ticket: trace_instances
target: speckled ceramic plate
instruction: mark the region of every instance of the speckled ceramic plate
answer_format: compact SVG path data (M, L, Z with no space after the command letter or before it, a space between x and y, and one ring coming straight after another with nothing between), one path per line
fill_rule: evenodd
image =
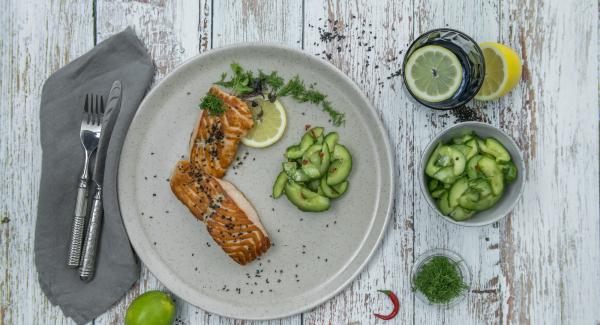
M141 105L132 123L123 148L119 169L119 200L126 229L135 251L153 274L176 295L209 312L240 319L269 319L285 317L308 310L328 300L352 281L364 267L382 238L392 209L394 186L392 155L386 132L379 120L373 107L352 81L330 64L300 51L272 45L246 44L214 50L191 59L176 69L150 92ZM308 83L316 83L319 90L327 94L334 107L346 113L346 125L338 128L332 126L327 115L314 105L298 103L287 98L281 99L288 113L288 125L285 135L278 143L265 149L239 148L238 156L243 163L229 169L226 179L235 184L254 205L274 245L260 260L245 266L237 265L214 243L205 228L171 192L168 179L177 161L187 156L189 138L200 112L197 105L212 83L220 78L222 72L229 71L230 62L239 62L244 68L269 72L275 70L287 79L297 74ZM337 131L340 135L340 142L348 147L353 156L354 163L348 192L340 199L334 201L329 211L315 214L301 212L284 197L277 200L270 198L273 183L280 170L285 148L299 141L306 124L324 126L327 131Z

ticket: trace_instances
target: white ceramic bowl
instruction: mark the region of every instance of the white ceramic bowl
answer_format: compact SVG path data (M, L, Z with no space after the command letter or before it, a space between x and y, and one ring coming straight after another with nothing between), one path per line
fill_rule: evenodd
M462 122L446 129L436 136L428 145L423 152L419 169L419 177L421 190L431 208L446 220L455 224L466 226L482 226L494 223L510 213L519 199L523 191L525 183L526 175L524 163L520 150L514 141L505 133L499 129L486 123L476 122ZM439 142L447 143L454 137L463 135L472 131L482 138L493 137L501 143L506 148L518 170L518 175L515 181L506 185L504 193L501 199L490 209L476 213L472 218L462 221L457 221L447 216L443 215L437 206L435 201L431 196L427 188L427 177L425 173L425 167L430 156Z

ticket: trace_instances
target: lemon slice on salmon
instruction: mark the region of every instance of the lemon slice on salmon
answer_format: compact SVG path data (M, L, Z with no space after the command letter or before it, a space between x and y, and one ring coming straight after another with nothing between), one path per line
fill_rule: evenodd
M254 121L254 127L249 131L245 137L241 139L242 143L250 147L259 148L263 148L271 145L275 143L283 136L287 123L287 119L285 110L282 104L278 100L272 101L261 99L256 99L251 102L250 107Z

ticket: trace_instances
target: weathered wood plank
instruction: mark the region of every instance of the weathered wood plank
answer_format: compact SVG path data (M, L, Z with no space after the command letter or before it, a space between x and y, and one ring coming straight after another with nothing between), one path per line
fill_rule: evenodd
M232 2L228 3L220 2L218 11L212 12L208 1L199 3L200 10L194 13L188 2L180 1L167 4L161 1L146 3L111 1L98 1L98 34L100 40L124 28L131 24L148 48L157 66L157 81L185 59L198 53L198 48L203 51L209 48L212 42L211 35L218 34L221 41L217 41L218 46L239 40L232 36L242 30L246 30L245 40L250 40L258 35L272 39L277 39L274 35L280 35L279 42L287 42L286 34L280 26L290 26L292 15L279 11L249 3ZM142 292L153 289L166 290L149 272L146 268L143 268L140 282L119 305L115 306L111 312L96 320L97 324L122 322L126 308L130 301ZM207 313L177 298L178 316L179 322L185 324L227 324L240 322ZM271 322L274 324L281 323L300 323L300 316L289 320ZM283 3L278 3L275 8L295 8ZM234 25L231 17L246 17ZM222 22L213 26L211 17ZM285 16L282 25L275 18ZM301 35L300 27L295 30L296 36ZM297 21L302 17L296 14Z
M594 307L600 305L599 276L600 260L598 151L598 3L594 1L521 1L507 0L502 7L502 21L501 40L516 48L524 62L523 81L511 95L502 101L501 120L506 129L512 134L523 151L528 171L527 183L523 198L512 215L501 226L503 241L500 249L507 290L503 298L503 323L536 324L599 324L600 317Z
M139 1L97 0L97 38L99 42L124 29L128 26L133 27L137 34L146 46L153 60L157 70L155 77L155 83L161 79L176 66L186 59L191 57L208 48L210 33L210 1L200 1L196 3L182 0L174 1ZM126 310L130 302L141 293L151 290L166 290L158 280L151 274L147 268L142 267L140 279L126 297L105 314L95 320L95 324L122 324ZM197 308L189 305L184 301L176 298L177 311L177 317L184 324L192 324L199 323L201 311Z
M64 317L59 308L51 306L39 287L34 262L34 227L37 210L38 191L41 163L41 150L39 140L39 107L42 87L45 80L51 73L91 48L93 43L92 1L43 1L39 2L10 0L1 2L0 7L0 177L0 292L0 324L71 324L70 320Z
M471 269L472 277L472 289L466 301L448 310L444 310L433 308L416 300L414 322L420 324L458 323L463 324L498 324L501 318L501 294L503 289L500 285L501 271L499 264L500 257L498 248L500 240L498 225L473 228L457 226L443 220L429 207L419 189L419 184L417 179L412 185L412 189L415 193L415 253L416 257L431 249L438 248L450 249L463 257ZM417 0L415 4L415 37L432 29L444 27L457 29L466 33L479 42L498 39L500 21L499 0L480 1L476 0L456 1ZM420 162L421 154L431 139L445 128L455 124L456 119L446 112L435 111L422 107L415 106L414 122L416 126L414 138L415 154L412 158L416 162ZM498 103L483 103L474 101L466 105L481 112L483 120L494 125L498 126Z
M290 0L264 1L253 1L249 0L239 1L228 0L230 1L215 1L213 11L213 37L212 42L213 48L240 42L269 42L280 43L288 46L300 48L302 40L302 2Z
M413 137L414 129L413 120L415 112L411 104L404 100L399 77L390 76L401 67L401 52L412 37L412 2L382 1L305 1L305 52L319 56L330 61L355 81L372 102L387 129L394 152L397 183L394 214L383 243L361 275L339 295L312 311L304 314L305 324L373 324L377 320L371 315L375 312L387 313L391 308L388 298L378 293L377 289L390 289L396 292L401 302L401 309L396 321L404 323L413 320L413 305L409 277L413 259L413 222L415 193L412 188L415 165L411 158L414 154Z
M239 42L271 42L283 44L292 47L300 48L302 37L302 2L291 0L263 1L252 1L248 0L240 1L230 0L228 1L215 1L212 16L212 47L215 48ZM301 315L288 318L266 322L242 321L221 317L215 315L211 317L203 316L201 324L301 324Z

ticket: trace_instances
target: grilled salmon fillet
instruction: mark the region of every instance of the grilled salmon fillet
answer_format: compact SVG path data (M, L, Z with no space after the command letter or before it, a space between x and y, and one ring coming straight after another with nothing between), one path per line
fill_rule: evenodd
M170 179L171 189L180 201L185 204L196 218L204 222L210 235L233 260L242 265L249 263L269 249L270 241L264 228L260 222L257 212L241 192L228 182L210 175L188 161L179 161Z
M240 141L254 125L251 111L244 101L221 90L214 86L210 88L209 93L213 94L222 99L224 103L225 109L224 113L220 115L212 115L206 110L203 111L193 132L190 142L190 161L205 172L213 176L220 178L224 176L227 169L235 158L238 145Z

